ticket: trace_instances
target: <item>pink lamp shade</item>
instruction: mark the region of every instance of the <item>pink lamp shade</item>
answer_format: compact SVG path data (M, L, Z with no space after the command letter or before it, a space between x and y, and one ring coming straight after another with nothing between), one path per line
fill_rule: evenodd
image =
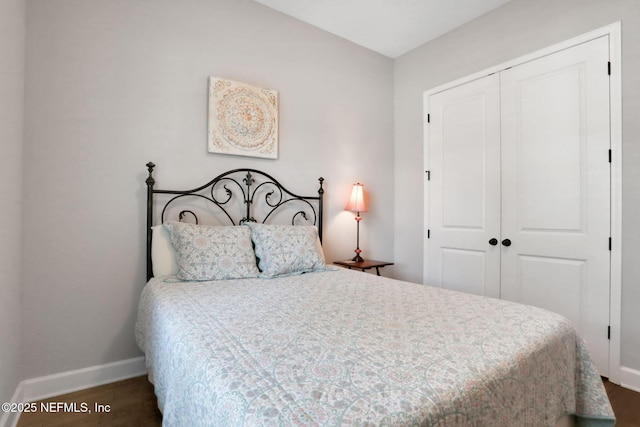
M363 189L363 185L359 183L353 184L353 186L350 198L344 210L355 212L366 212L367 210L366 205L364 199Z

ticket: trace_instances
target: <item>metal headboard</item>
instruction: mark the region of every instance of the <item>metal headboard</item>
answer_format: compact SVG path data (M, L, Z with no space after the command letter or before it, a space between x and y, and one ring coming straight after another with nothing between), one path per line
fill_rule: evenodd
M252 168L235 169L220 174L204 185L191 190L163 190L154 188L155 182L153 175L155 164L151 162L145 164L149 172L145 182L147 186L147 249L147 281L153 276L151 253L154 195L161 194L175 195L164 204L160 217L160 224L167 220L167 209L180 201L193 200L204 200L208 208L219 214L228 225L239 225L245 222L256 222L265 223L287 208L293 208L286 213L291 216L291 225L302 222L317 226L320 241L322 241L323 219L323 177L319 178L318 196L300 196L289 191L267 173ZM199 221L194 209L181 209L176 219L181 220L188 215ZM263 217L255 219L259 211ZM232 201L238 202L233 206ZM255 209L259 206L263 210Z

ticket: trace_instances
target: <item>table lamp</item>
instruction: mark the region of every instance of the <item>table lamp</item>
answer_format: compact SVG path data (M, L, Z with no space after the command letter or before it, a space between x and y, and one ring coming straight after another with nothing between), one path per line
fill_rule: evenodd
M359 224L362 218L360 216L360 212L366 212L367 210L364 199L363 185L359 183L353 184L353 186L350 198L344 210L356 212L356 216L355 218L357 225L357 243L355 251L356 255L352 260L355 262L363 262L364 260L360 255L361 251L359 247Z

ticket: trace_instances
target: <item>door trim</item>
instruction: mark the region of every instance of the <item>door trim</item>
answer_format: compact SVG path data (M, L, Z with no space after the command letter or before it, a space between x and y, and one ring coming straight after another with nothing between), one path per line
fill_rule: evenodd
M423 93L424 170L429 171L429 138L427 117L429 113L429 97L437 93L501 71L586 42L604 36L608 36L611 67L610 84L610 137L612 154L611 159L611 227L610 231L612 240L610 266L610 293L609 312L611 329L609 351L609 381L620 385L621 377L621 304L622 282L622 115L621 42L621 22L614 23L548 47L489 68L428 90ZM425 239L423 239L423 283L426 283L428 275L428 246L426 242L426 232L429 228L429 186L425 172L424 183L424 221Z

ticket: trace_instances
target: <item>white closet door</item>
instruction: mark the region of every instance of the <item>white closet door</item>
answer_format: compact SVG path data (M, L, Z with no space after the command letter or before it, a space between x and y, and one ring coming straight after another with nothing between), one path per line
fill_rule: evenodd
M502 239L511 240L511 246L502 246L501 298L542 307L566 316L572 321L587 345L602 376L608 373L609 278L610 260L609 241L610 231L609 80L607 72L608 38L603 37L501 72L502 194Z
M490 239L500 239L500 173L499 80L497 75L492 75L429 97L430 124L429 129L429 149L426 156L430 177L430 193L428 210L430 235L428 242L428 284L455 290L499 298L500 272L500 245L493 246L488 243Z

